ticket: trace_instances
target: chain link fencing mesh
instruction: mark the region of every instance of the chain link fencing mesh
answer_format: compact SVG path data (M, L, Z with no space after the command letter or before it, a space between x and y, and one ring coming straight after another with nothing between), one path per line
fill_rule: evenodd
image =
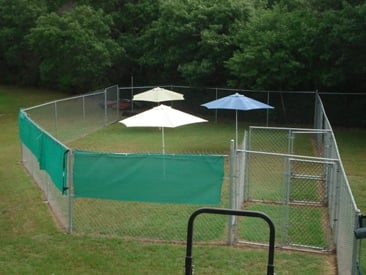
M329 206L330 226L332 230L332 236L336 245L338 270L339 274L357 274L357 256L358 244L355 238L354 233L355 229L359 226L357 222L360 215L360 211L356 204L343 166L335 137L326 113L320 96L316 96L315 121L316 127L330 131L331 134L324 137L317 137L318 143L324 148L323 151L324 156L337 159L339 160L333 174L331 176L333 184L329 186Z
M37 185L43 192L44 198L43 198L45 203L48 203L56 219L59 224L63 229L68 230L70 225L70 197L66 195L63 195L53 182L52 180L46 171L40 169L39 163L30 150L26 146L22 144L22 161L23 165L29 174L30 174Z
M328 251L333 249L332 242L336 244L339 274L352 274L355 270L357 244L353 235L359 213L356 206L341 163L337 146L331 127L319 98L315 106L315 131L305 130L301 128L292 130L254 129L250 134L250 148L237 151L238 164L236 165L233 180L237 192L230 198L229 174L225 174L220 207L232 207L263 211L273 219L277 228L277 245L283 247L309 248ZM189 215L201 205L183 205L140 203L88 199L72 199L72 191L63 196L54 186L47 173L39 169L39 163L23 144L22 149L22 158L24 165L43 191L45 195L45 201L49 203L61 225L76 234L81 234L122 237L130 239L177 242L185 241L186 225ZM25 110L32 120L61 142L70 141L116 121L122 112L134 108L131 104L120 109L120 93L123 99L136 91L126 89L120 91L117 85L94 93L37 106ZM213 217L202 216L196 221L195 241L226 243L233 230L236 242L267 243L268 229L263 221L240 217L233 221L223 216ZM272 104L283 101L282 93L272 93L260 93L256 99ZM194 91L186 95L186 101L174 103L177 107L188 103L191 109L203 102L195 104ZM276 120L276 116L295 118L296 108L278 111L271 120ZM216 98L234 93L230 90L216 90ZM300 123L308 124L311 119L310 111L306 116L301 115ZM314 104L313 98L303 94L304 102ZM260 115L260 120L268 122L268 115L264 112ZM204 90L207 94L207 101L212 100L212 91ZM197 113L213 112L196 108ZM246 119L250 120L251 114L245 112ZM68 178L68 184L72 187L72 178ZM225 171L229 170L227 159ZM286 98L293 96L286 93Z
M119 117L119 108L117 108L117 103L119 100L119 90L118 86L111 87L80 96L59 100L30 108L25 110L28 116L34 121L43 129L60 141L64 142L75 139L101 128L116 121Z
M289 247L303 249L316 249L322 251L328 251L332 249L332 244L330 239L327 212L327 186L329 181L325 176L325 171L334 164L331 160L319 160L312 147L312 139L317 132L311 129L250 127L247 148L244 152L245 158L244 179L238 182L238 189L244 188L243 198L239 202L238 207L250 210L262 211L270 215L276 224L277 232L277 245L281 247ZM263 242L262 237L267 235L258 230L246 230L253 233L240 235L239 240L245 242ZM238 229L247 227L260 228L256 221L250 222L245 218L238 222ZM241 166L243 155L237 165ZM293 152L301 153L304 155L297 155ZM318 133L324 134L323 130Z
M277 246L300 249L324 251L337 251L338 274L355 274L357 270L357 256L358 244L354 236L354 230L358 227L357 222L360 212L355 203L341 160L333 132L320 99L317 94L314 124L314 129L257 127L250 127L249 134L245 135L243 149L236 152L236 174L240 175L235 181L235 206L240 209L263 211L271 217L276 225L276 234ZM269 241L263 237L268 235L265 225L258 221L251 220L247 218L240 218L235 221L238 242L263 244Z
M114 86L108 88L80 96L52 102L25 109L27 116L33 120L42 131L46 131L61 142L78 138L90 132L101 128L117 120L119 110L110 104L118 101L119 96L118 91L118 86ZM28 148L22 143L21 151L22 155L22 163L44 194L44 201L49 204L60 226L69 231L72 226L72 198L70 192L63 194L56 187L49 175L44 170L40 169L40 163ZM72 184L68 178L68 185ZM65 167L65 170L72 170ZM65 175L66 178L72 175ZM70 152L68 159L70 159Z

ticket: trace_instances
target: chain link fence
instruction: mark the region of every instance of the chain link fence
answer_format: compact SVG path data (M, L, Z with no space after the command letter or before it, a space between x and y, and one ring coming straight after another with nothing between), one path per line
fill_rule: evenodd
M355 203L345 175L332 129L318 95L316 95L315 109L313 93L302 93L298 94L262 92L256 94L251 92L255 99L276 106L276 111L269 116L266 111L253 115L249 112L240 114L249 121L254 120L263 125L279 120L291 123L298 110L285 104L283 100L295 100L288 97L302 97L301 101L309 105L309 113L299 115L299 124L309 125L314 122L314 129L302 128L268 127L251 127L245 135L243 146L229 156L225 156L225 172L219 207L262 211L271 217L276 225L277 246L298 249L325 251L333 251L335 242L340 275L355 273L357 244L353 234L359 213ZM63 194L55 188L52 180L45 171L39 168L39 162L26 146L22 143L22 158L24 165L42 190L60 224L71 233L85 235L122 237L128 239L168 242L185 242L187 220L192 212L203 205L185 205L133 202L73 197L73 182L72 173L64 173L69 189ZM128 115L151 106L144 103L134 105L129 99L135 93L142 91L145 87L133 88L121 88L114 86L96 92L29 108L24 111L36 125L62 143L78 138L118 120L123 111ZM196 220L195 241L208 243L243 243L264 244L268 242L268 227L263 221L247 217L203 216ZM172 103L175 107L188 109L195 113L214 115L216 120L228 114L223 111L204 110L194 95L195 89L191 88L189 93L185 93L186 100ZM196 89L206 95L207 101L234 93L229 89L214 89L215 95L211 89ZM72 149L69 148L65 172L72 171ZM173 87L176 92L186 91L188 87ZM316 110L314 119L310 110Z
M22 143L22 159L25 167L32 176L45 195L44 201L48 203L61 226L73 234L116 237L130 239L169 242L186 242L186 224L190 214L196 209L203 206L229 207L228 175L224 175L222 187L220 204L216 205L131 202L125 201L74 197L73 166L74 157L73 150L69 148L64 177L67 182L68 190L63 194L54 185L51 178L45 170L41 169L39 161L26 146ZM130 101L126 99L127 95L120 91L118 85L83 95L36 106L23 110L34 125L42 131L47 133L61 143L67 143L117 121L120 117L122 112L129 112L133 106ZM197 221L196 241L205 242L226 243L228 232L227 228L228 222L226 217L210 217L202 216ZM138 107L147 107L147 105L138 105Z
M245 147L239 156L239 168L244 169L243 176L239 178L236 188L244 190L237 206L245 209L262 211L270 215L276 224L277 232L277 247L289 247L299 249L315 249L321 251L332 251L332 244L329 232L329 219L327 214L328 196L327 192L331 173L337 160L318 157L312 145L312 141L315 135L327 135L326 131L301 128L274 128L250 127ZM250 235L242 235L238 240L244 242L261 242L263 232L255 231ZM237 224L239 228L249 226L257 229L257 225L252 225L244 219ZM241 168L241 163L245 157L245 167Z
M357 270L357 254L358 244L353 233L358 226L358 219L360 215L360 211L356 204L343 166L335 137L323 105L320 96L316 96L315 121L315 127L322 129L329 130L331 134L325 137L317 137L318 144L324 148L323 152L326 157L338 159L337 166L334 174L331 175L333 184L329 188L329 207L330 225L336 246L338 265L338 270L339 274L356 274Z
M70 198L64 195L58 190L50 177L46 171L40 169L39 162L28 148L23 143L21 147L22 153L22 162L27 171L32 177L35 182L42 191L44 196L43 198L45 203L48 203L59 225L67 231L69 226L70 212L70 204L69 206Z
M339 274L355 274L357 267L357 243L354 236L354 230L358 227L357 223L360 213L356 205L341 161L333 131L327 117L320 98L316 95L314 129L300 128L258 127L250 127L244 138L242 149L237 150L235 156L236 161L235 174L233 204L238 209L254 210L266 212L273 220L276 226L276 238L277 246L287 248L323 251L324 252L337 251L338 267ZM237 242L263 244L269 241L263 237L268 235L265 225L257 221L246 218L234 219L232 226L235 228Z
M115 86L104 89L80 96L55 101L22 110L32 121L36 127L52 136L59 142L64 142L75 139L101 128L117 120L119 116L119 110L111 103L118 102L119 96L119 91L118 86ZM41 169L39 161L29 149L22 143L21 149L23 165L35 181L44 194L44 201L49 204L60 226L69 231L72 227L72 195L70 192L62 193L56 187L49 175L45 170ZM67 180L68 185L72 184L71 180L71 174L65 174L65 180ZM69 147L68 159L71 159L71 150ZM71 167L64 167L66 171L71 171ZM64 165L71 166L71 161Z
M61 142L69 141L80 137L114 122L119 118L120 111L118 107L119 97L119 90L118 86L113 86L83 95L55 101L29 108L24 110L30 118L40 126L44 130Z

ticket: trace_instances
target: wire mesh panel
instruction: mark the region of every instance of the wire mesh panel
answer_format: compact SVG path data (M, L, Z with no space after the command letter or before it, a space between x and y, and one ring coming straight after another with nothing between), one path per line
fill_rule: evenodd
M114 122L118 118L116 109L109 111L105 102L108 100L116 101L118 98L118 85L89 94L52 102L26 109L20 112L19 120L20 134L22 145L22 158L23 164L27 170L44 193L45 197L45 201L49 204L55 216L62 226L69 230L72 210L69 192L61 189L63 184L54 179L61 177L68 189L71 183L65 177L70 177L70 173L61 175L63 171L69 170L70 160L62 151L57 154L58 149L64 147L58 141L63 141L76 138L93 130L100 128L108 123ZM64 158L64 162L59 160Z
M57 127L57 138L62 141L66 141L90 132L99 128L107 124L105 100L105 92L97 93L81 97L78 97L68 100L57 101L56 123Z
M249 128L249 143L248 148L253 151L259 151L277 153L289 153L290 149L290 140L291 128L283 128L261 127L257 127L253 126Z
M242 206L244 209L262 211L266 213L273 219L277 229L277 245L284 247L292 247L322 250L332 250L331 237L329 230L328 201L328 188L333 170L334 162L315 156L319 153L314 147L314 135L318 133L325 135L326 131L316 131L311 129L250 127L246 155L244 164L239 156L239 166L245 164L244 194ZM238 240L246 242L264 243L263 237L267 235L258 229L261 225L242 217L238 222ZM253 228L253 230L244 232L244 228Z
M305 230L311 232L303 241L302 233L298 236L294 235L293 237L288 239L288 243L292 245L298 245L306 247L310 247L321 248L327 250L331 249L329 226L329 220L327 208L328 204L327 197L327 182L325 170L332 169L335 163L295 159L289 159L289 179L287 189L286 203L290 204L289 212L295 219L288 219L288 230L294 232L304 232ZM305 221L305 225L301 221Z
M356 274L356 254L357 248L356 241L354 235L354 230L357 226L357 218L359 213L355 211L353 197L350 190L348 185L344 183L346 182L341 177L340 181L339 196L337 215L337 220L338 220L335 231L334 230L337 250L338 268L339 274Z
M69 196L66 194L62 194L52 181L50 177L45 171L40 169L38 160L34 156L30 150L24 145L22 145L22 161L24 166L28 172L32 177L39 187L43 192L44 196L44 200L49 204L56 218L60 224L63 228L67 229L69 225Z
M246 181L244 187L245 193L245 197L247 201L258 201L280 203L283 201L285 186L284 182L286 181L287 161L282 157L271 154L267 154L247 153Z
M73 232L77 234L96 235L105 235L119 237L128 239L170 242L182 242L186 240L186 227L187 221L192 212L198 208L206 206L224 207L228 208L229 198L229 191L228 176L226 175L222 187L219 205L199 204L150 203L146 202L107 200L88 198L77 198L73 200ZM228 231L227 228L227 218L219 217L200 217L197 223L196 241L206 243L226 243Z
M313 248L328 251L332 249L332 239L336 243L338 270L340 274L354 274L356 270L356 258L357 244L353 234L357 226L358 211L341 161L334 135L320 98L316 93L314 124L316 129L256 127L251 127L244 148L235 153L235 167L233 175L224 177L219 207L230 207L261 211L271 217L275 224L277 245L282 247ZM50 175L40 168L41 159L22 141L22 158L24 165L45 194L45 199L50 205L55 215L63 226L80 234L119 236L132 239L178 242L185 240L185 226L190 214L199 207L212 205L134 202L119 201L110 199L72 198L73 180L71 173L67 175L67 191L63 193L57 188ZM39 130L55 138L48 140L66 142L77 138L118 120L121 112L126 108L125 102L120 100L120 92L117 85L89 94L48 103L23 110L27 116L39 126ZM232 231L237 242L243 241L253 243L267 243L268 229L264 222L245 217L230 220L223 216L215 217L202 216L196 221L195 241L221 243L232 239ZM213 92L204 89L175 86L174 90L182 92L189 88L190 93L185 93L186 100L174 104L191 108L198 112L210 112L201 108L195 92L207 93L207 101L213 99ZM259 100L278 106L272 102L282 102L284 121L290 122L289 117L296 118L301 116L296 108L292 110L296 115L290 116L283 103L285 98L295 100L290 94L278 93L273 96L266 92L257 95ZM235 92L230 90L215 89L215 99ZM313 95L304 94L303 98L309 106L313 101ZM124 98L134 94L135 88L121 92ZM310 112L301 118L301 123L309 124ZM262 118L254 121L268 121L268 113L261 112ZM72 170L72 157L67 157L67 167ZM52 154L40 155L48 157L48 164L52 164ZM235 194L230 194L234 186ZM230 171L229 167L225 167L225 171ZM37 141L34 147L39 147ZM228 186L232 180L233 186Z
M315 105L315 115L316 113L314 124L321 127L326 130L330 131L326 138L320 139L327 150L324 150L324 155L328 157L334 158L339 160L336 168L332 174L331 177L334 184L329 186L328 194L330 224L337 251L337 264L339 274L356 274L357 266L357 243L354 235L354 231L357 227L357 218L360 214L360 211L357 207L343 166L334 134L323 105L321 98L317 94Z
M54 137L63 142L74 139L114 122L118 119L119 110L117 107L119 98L118 91L118 86L114 86L109 88L97 91L89 94L56 101L41 105L26 109L27 115L41 127Z
M326 195L323 185L324 180L319 176L314 176L315 172L322 173L323 164L318 162L311 175L308 170L311 162L305 161L306 165L301 168L297 162L296 167L297 174L290 172L291 166L288 157L271 155L265 155L257 153L249 153L249 157L248 176L245 187L245 200L242 207L248 210L255 210L265 212L273 219L277 229L277 240L279 246L287 246L325 250L330 249L329 237ZM242 235L238 239L250 242L263 242L264 233L256 229L260 225L248 223L244 218L243 222L238 224L239 228L243 228L252 227L251 235Z
M319 162L306 160L296 159L289 159L289 173L288 198L289 202L301 204L327 205L327 189L325 175L324 171L328 168L324 166L324 162Z

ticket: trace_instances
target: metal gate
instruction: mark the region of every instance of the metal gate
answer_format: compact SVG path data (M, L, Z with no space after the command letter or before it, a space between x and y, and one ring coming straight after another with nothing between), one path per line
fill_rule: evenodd
M328 200L328 187L335 164L334 162L310 160L311 159L288 158L287 178L284 189L284 211L281 224L282 230L282 244L286 245L328 250L331 242L329 229ZM306 231L304 225L309 227ZM300 234L293 234L297 232Z
M337 170L337 160L322 157L327 153L315 146L314 141L319 134L325 140L327 139L328 131L314 129L254 127L245 136L242 149L235 149L235 158L233 186L235 191L232 197L232 206L238 209L261 211L269 215L275 223L277 230L276 245L280 247L289 247L297 249L308 249L320 251L328 251L333 249L330 221L333 214L328 207L334 193L335 174ZM233 239L244 243L262 244L267 241L262 238L266 233L259 230L262 226L255 221L240 217L232 221L231 226L234 232ZM251 233L246 233L248 227L253 229Z

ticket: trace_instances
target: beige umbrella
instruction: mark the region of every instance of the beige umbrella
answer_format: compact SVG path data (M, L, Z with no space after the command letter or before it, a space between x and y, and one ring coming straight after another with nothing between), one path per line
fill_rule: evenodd
M162 150L165 154L165 146L164 127L173 128L184 125L203 122L207 122L207 120L200 118L165 105L162 104L158 106L136 115L119 121L128 127L158 127L162 129Z
M151 89L141 93L134 95L133 98L134 101L145 101L154 102L161 103L159 102L169 101L184 100L183 94L182 94L165 89L163 88L158 87Z

